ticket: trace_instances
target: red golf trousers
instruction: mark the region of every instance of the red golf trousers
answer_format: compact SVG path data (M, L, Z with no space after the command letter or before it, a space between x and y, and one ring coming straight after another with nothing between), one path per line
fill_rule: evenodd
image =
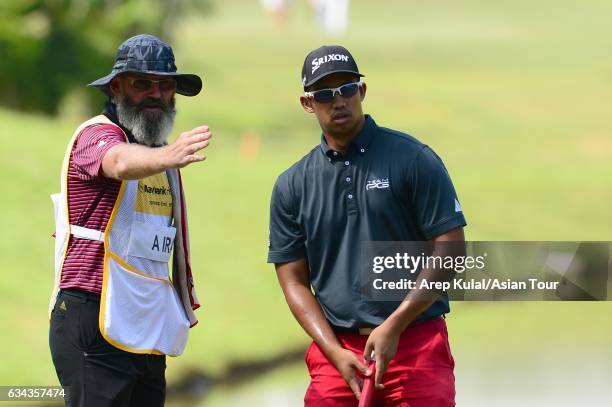
M449 346L447 328L442 317L412 324L401 334L397 352L383 377L384 390L375 390L372 406L431 407L442 407L455 406L455 397L454 362ZM336 368L331 364L318 346L313 342L308 349L305 357L311 378L304 400L307 407L358 406L358 401ZM352 351L363 361L363 352L367 339L367 335L351 334L336 334L343 347Z

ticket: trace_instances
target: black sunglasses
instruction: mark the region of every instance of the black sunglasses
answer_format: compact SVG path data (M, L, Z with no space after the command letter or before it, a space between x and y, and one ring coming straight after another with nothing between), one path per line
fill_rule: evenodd
M153 85L153 83L157 83L160 91L174 91L177 87L177 83L175 79L171 78L166 78L158 80L149 79L147 78L138 77L136 78L128 78L128 81L133 88L139 91L146 91L150 90Z
M305 96L313 99L319 103L328 103L332 101L336 93L346 99L352 97L357 93L361 86L362 82L351 82L335 88L323 89L304 93Z

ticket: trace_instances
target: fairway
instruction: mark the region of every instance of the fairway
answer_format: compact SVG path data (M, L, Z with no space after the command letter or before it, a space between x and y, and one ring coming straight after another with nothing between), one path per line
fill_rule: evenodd
M213 14L182 19L172 40L180 70L203 74L204 92L196 98L177 98L177 133L205 123L214 131L206 161L183 170L189 218L194 276L202 308L197 312L200 322L192 331L185 355L168 361L168 383L194 370L221 377L230 362L265 359L307 345L308 339L289 312L271 265L266 265L269 197L276 177L319 142L320 131L314 118L305 113L299 105L301 63L307 52L321 44L340 42L352 51L369 87L363 108L381 125L407 132L433 148L442 157L452 177L468 222L467 240L611 240L612 150L610 103L612 76L612 30L609 24L612 2L522 1L502 3L479 0L456 2L357 1L351 2L351 21L345 38L327 38L314 30L307 8L297 1L285 33L276 32L255 1L217 2ZM0 109L0 170L4 195L1 214L0 255L4 277L0 285L1 347L6 350L0 368L0 385L54 385L57 381L49 353L47 308L53 280L53 213L49 195L59 189L59 172L66 144L75 127L85 118L77 99L66 102L58 119ZM611 303L507 303L454 303L447 321L457 364L482 373L527 370L531 361L550 360L551 368L579 376L586 360L612 365ZM475 390L458 375L458 392Z

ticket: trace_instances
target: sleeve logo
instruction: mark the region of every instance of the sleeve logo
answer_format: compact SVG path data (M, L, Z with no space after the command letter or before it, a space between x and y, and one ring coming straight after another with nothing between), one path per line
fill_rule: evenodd
M456 197L455 199L455 210L456 214L458 212L462 212L462 209L460 204L458 200L457 199Z

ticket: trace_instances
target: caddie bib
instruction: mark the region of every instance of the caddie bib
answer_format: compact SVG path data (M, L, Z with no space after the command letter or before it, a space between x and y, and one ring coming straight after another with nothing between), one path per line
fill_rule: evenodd
M186 226L183 221L178 236L175 219L177 212L184 218L184 213L174 206L183 207L180 179L177 170L171 170L142 179L122 181L118 196L104 233L69 224L67 197L67 172L73 143L84 128L93 124L113 124L104 116L98 116L80 125L68 146L63 167L61 193L52 195L55 208L56 236L56 279L50 305L50 309L57 294L64 260L70 235L81 238L103 241L105 250L102 289L100 305L99 326L103 337L115 347L133 353L165 354L176 357L182 353L186 344L189 328L197 323L189 304L195 295L193 291L177 290L178 282L172 280L168 264L175 249L180 251L179 260L184 260L183 266L187 266L188 252L186 248ZM188 279L183 275L176 274L183 284Z

